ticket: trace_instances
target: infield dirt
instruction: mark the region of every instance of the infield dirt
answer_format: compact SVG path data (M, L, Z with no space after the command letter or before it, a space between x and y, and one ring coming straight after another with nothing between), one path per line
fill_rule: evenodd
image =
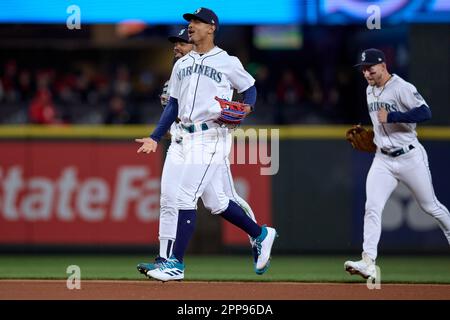
M416 300L450 300L450 285L418 284L381 284L381 288L369 290L365 283L354 284L271 282L198 282L192 281L163 283L149 280L135 281L85 280L81 282L81 289L67 289L66 281L58 280L0 280L0 299L17 300L44 300L48 299L55 300L141 300L380 300Z

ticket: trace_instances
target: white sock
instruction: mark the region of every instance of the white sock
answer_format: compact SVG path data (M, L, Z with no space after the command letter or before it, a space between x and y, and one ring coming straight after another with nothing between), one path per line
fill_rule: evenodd
M172 254L173 247L174 241L173 239L160 239L160 249L159 256L165 259L169 259Z

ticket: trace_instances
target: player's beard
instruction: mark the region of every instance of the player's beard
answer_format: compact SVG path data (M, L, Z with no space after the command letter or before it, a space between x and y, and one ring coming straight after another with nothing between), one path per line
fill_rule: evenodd
M374 77L375 86L380 87L384 84L382 84L383 80L383 75L381 72L381 74Z
M365 78L367 79L366 80L370 86L374 86L379 87L381 84L382 78L382 74L378 75L371 75L370 79Z

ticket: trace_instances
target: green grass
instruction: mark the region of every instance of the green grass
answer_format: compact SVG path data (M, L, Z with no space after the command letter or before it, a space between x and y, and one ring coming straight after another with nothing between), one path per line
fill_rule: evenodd
M285 281L308 282L360 282L365 280L358 277L349 275L343 271L343 263L350 257L344 256L278 256L274 257L270 270L263 276L256 275L253 271L251 256L187 256L185 260L186 266L185 280L228 281ZM145 280L144 276L138 273L136 269L136 263L148 261L148 257L140 256L102 255L0 255L0 279L67 279L66 270L69 265L78 265L81 269L81 279L108 279ZM450 256L398 257L386 256L378 259L377 263L381 269L381 276L382 282L409 283L450 283Z

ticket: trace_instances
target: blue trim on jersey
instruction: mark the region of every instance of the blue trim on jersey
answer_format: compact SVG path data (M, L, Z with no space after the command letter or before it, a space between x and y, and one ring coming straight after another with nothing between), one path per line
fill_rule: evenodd
M432 114L430 108L425 105L421 105L421 106L417 108L413 108L413 109L407 112L392 112L388 113L387 120L388 123L419 123L431 119Z
M168 103L163 112L154 131L150 136L154 141L159 142L161 139L169 129L172 124L176 119L178 114L178 102L176 98L170 97Z
M254 110L255 102L256 104L257 91L255 86L253 85L245 91L243 93L243 102L246 104L250 105L252 110Z

